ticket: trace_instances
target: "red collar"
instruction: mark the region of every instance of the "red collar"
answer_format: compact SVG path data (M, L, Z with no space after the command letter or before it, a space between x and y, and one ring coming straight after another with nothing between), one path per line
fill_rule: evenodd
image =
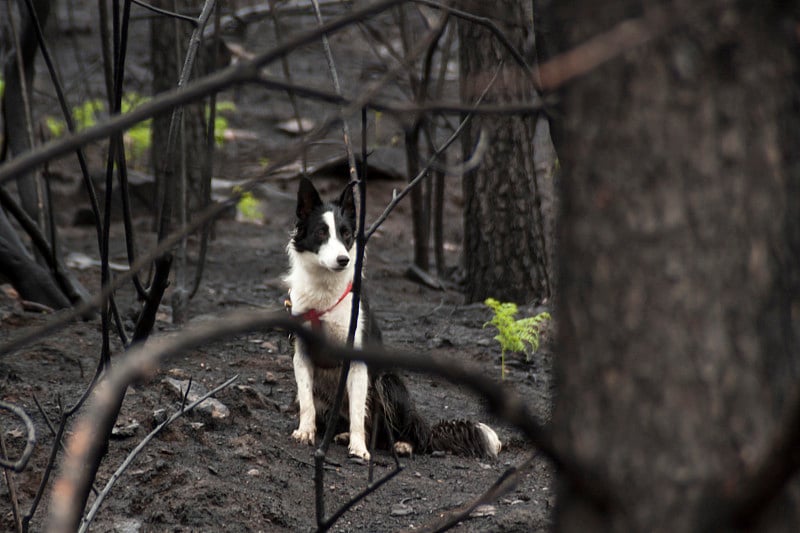
M312 308L301 315L303 320L311 323L313 329L317 329L321 327L321 317L331 311L339 305L352 290L352 281L350 281L342 294L339 298L332 306L325 310L321 311Z

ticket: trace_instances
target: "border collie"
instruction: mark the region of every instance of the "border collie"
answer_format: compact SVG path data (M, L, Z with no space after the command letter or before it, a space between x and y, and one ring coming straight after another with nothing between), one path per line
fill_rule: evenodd
M346 343L351 312L352 298L351 290L354 273L356 214L352 182L345 187L338 199L325 203L310 180L302 178L299 185L296 211L297 221L287 248L291 268L284 279L289 288L291 314L304 318L308 327L319 328L331 341ZM397 374L385 371L373 375L363 362L352 362L346 384L346 398L340 416L342 434L337 437L337 443L348 439L350 456L368 460L367 436L372 429L378 432L376 442L379 447L388 447L392 442L396 452L402 455L438 450L483 457L496 457L501 448L501 441L488 425L461 420L444 421L431 426L418 414L405 385ZM325 425L333 403L341 365L335 362L312 362L301 341L296 339L293 361L299 407L299 425L291 436L300 443L314 445L318 427ZM354 342L356 349L370 342L380 342L380 332L373 319L366 300L362 296Z

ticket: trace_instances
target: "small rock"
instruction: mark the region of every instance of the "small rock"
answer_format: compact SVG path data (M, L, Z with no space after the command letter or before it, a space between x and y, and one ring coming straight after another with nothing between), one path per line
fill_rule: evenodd
M205 425L204 423L198 422L192 422L189 424L191 428L197 431L201 430Z
M156 424L160 424L164 422L167 418L167 411L164 407L153 411L153 419Z
M278 380L273 372L267 371L264 378L264 383L267 384L276 384Z
M184 380L188 380L190 376L184 369L178 368L173 368L167 371L167 373L170 376L174 378Z
M253 477L257 477L261 475L260 470L259 470L256 468L252 468L246 472L247 475Z
M431 457L438 458L442 458L446 456L446 452L444 451L438 450L431 452Z
M481 517L494 516L496 513L496 507L492 505L480 505L470 513L470 518L477 518Z
M185 395L188 387L187 403L192 403L198 399L208 391L202 384L195 381L192 382L189 388L189 380L178 380L168 377L164 379L164 383L181 398ZM213 398L207 398L194 409L208 415L215 419L224 419L230 416L230 410L221 402Z
M127 519L120 522L114 523L112 531L115 533L137 533L142 530L142 522L136 519Z
M453 343L450 339L446 338L438 337L433 337L428 343L431 348L435 348L452 347Z
M412 507L404 503L400 503L392 506L391 512L391 516L406 516L415 512Z
M298 135L312 130L315 126L314 121L310 119L301 117L298 125L298 120L293 118L288 120L283 121L277 124L278 129L285 133L293 135Z
M278 352L279 348L274 342L268 341L263 341L265 342L261 343L260 347L265 349L269 353L273 353Z
M133 420L130 424L123 426L115 426L112 430L112 438L119 439L129 438L134 436L140 426L137 421Z

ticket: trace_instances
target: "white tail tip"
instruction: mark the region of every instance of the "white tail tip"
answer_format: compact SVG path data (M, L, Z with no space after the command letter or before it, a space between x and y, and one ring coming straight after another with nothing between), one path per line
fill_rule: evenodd
M487 445L487 449L492 458L496 458L501 450L502 448L502 443L494 430L486 424L481 423L477 423L476 426L482 433Z

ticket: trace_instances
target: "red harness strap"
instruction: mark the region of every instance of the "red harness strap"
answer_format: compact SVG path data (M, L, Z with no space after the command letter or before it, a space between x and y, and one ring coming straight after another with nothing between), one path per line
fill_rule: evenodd
M319 311L316 309L310 309L301 315L304 321L311 322L312 328L317 329L321 328L321 317L331 311L339 305L352 290L352 280L347 286L343 293L333 305L324 311Z

